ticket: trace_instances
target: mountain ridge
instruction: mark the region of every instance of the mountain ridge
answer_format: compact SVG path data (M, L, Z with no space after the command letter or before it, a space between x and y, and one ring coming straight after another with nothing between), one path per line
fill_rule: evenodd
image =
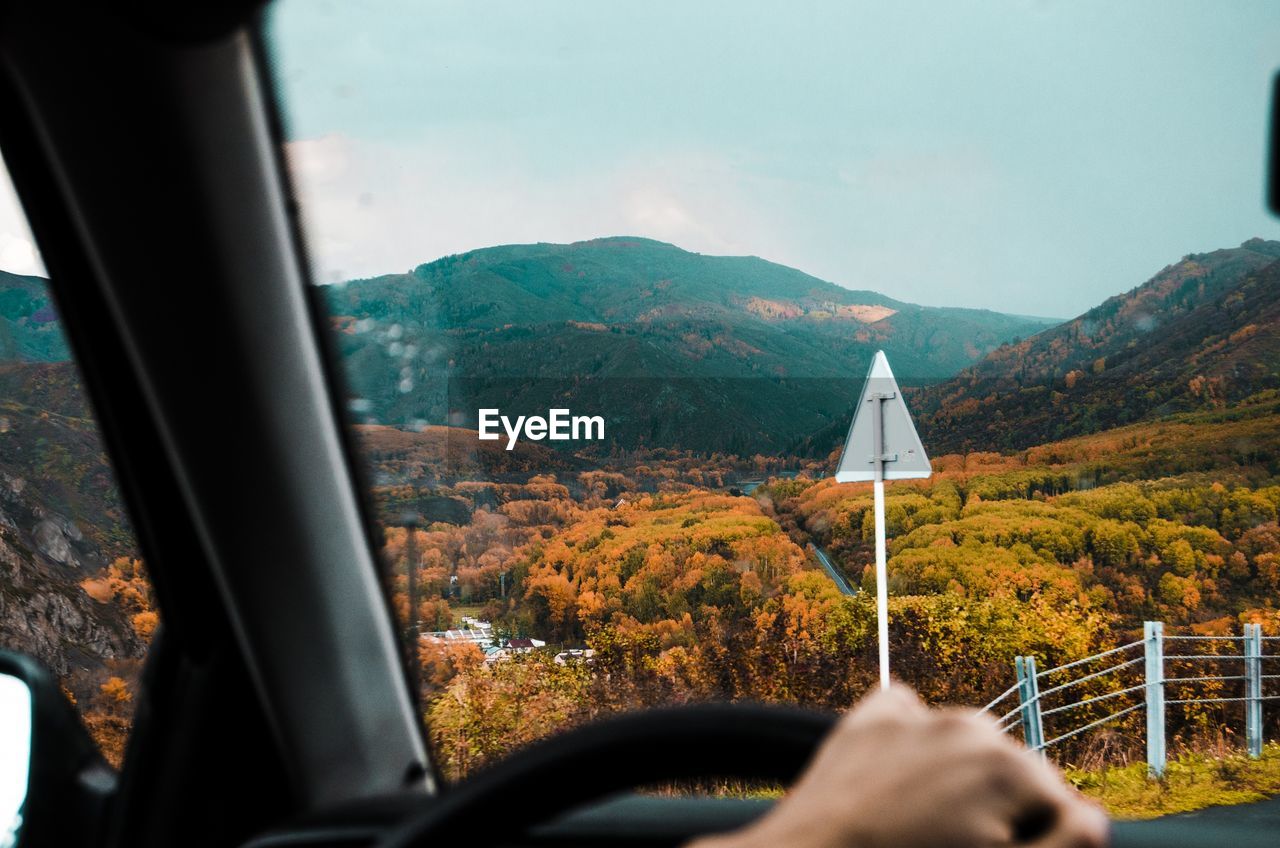
M780 451L844 413L875 349L886 348L906 381L941 380L1003 343L1040 330L1044 323L985 310L918 306L874 292L849 289L758 257L709 257L653 240L619 237L564 244L505 245L481 249L420 265L408 273L351 281L324 289L342 354L365 421L413 427L446 422L475 427L474 411L479 405L511 407L516 414L532 414L565 403L615 414L611 431L622 441L699 450Z
M913 392L912 401L922 431L938 451L1014 450L1178 412L1221 407L1280 384L1280 242L1252 238L1238 247L1188 255L1127 292L1116 295L1073 319L1014 344L1002 346L948 380Z

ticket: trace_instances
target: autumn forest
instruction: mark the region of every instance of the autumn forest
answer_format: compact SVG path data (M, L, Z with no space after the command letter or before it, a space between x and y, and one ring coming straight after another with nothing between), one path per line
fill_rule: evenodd
M1132 640L1145 620L1163 620L1172 633L1235 634L1248 621L1280 636L1280 244L1257 241L1184 259L1077 319L1048 327L990 314L969 316L980 350L939 331L949 316L790 275L763 301L779 265L700 265L659 245L604 241L435 262L412 275L346 284L328 293L338 351L349 373L356 445L369 485L386 587L439 767L456 780L530 741L612 712L706 700L756 700L845 709L876 682L871 487L831 479L857 385L835 399L818 378L836 368L865 369L867 352L881 346L929 377L906 389L935 473L888 486L890 641L894 673L933 703L981 705L1011 685L1015 655L1033 655L1048 668ZM122 758L146 644L162 622L79 389L39 289L28 277L6 281L0 437L25 448L0 454L0 557L5 573L0 635L54 667L111 760ZM582 450L484 442L450 411L506 389L513 375L484 370L538 343L554 346L574 376L552 375L536 390L619 402L620 440ZM1174 746L1230 740L1238 721L1222 707L1186 704L1169 711ZM1071 764L1140 758L1137 728L1120 721L1054 752ZM499 270L519 298L546 289L535 324L519 325L476 289ZM621 361L684 369L698 379L636 383ZM405 362L427 350L447 378L433 385ZM438 634L480 623L491 626L489 644ZM446 301L453 274L469 275L468 301ZM665 261L665 279L645 284L649 259ZM820 564L820 552L845 580L843 589ZM593 273L610 282L582 295ZM691 427L693 414L712 416L712 425Z

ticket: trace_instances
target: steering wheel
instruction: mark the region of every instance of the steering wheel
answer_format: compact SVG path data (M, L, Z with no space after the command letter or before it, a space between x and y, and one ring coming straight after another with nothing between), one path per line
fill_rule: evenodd
M492 846L522 835L532 827L585 804L622 791L653 783L698 778L720 778L790 782L799 774L838 718L832 714L790 707L749 704L713 704L648 710L615 717L540 741L455 786L445 789L426 811L392 833L382 848L435 848L449 844Z

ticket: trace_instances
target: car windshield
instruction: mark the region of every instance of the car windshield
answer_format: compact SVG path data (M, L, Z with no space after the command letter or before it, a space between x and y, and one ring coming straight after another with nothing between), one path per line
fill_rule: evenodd
M933 702L982 708L1119 816L1144 817L1265 796L1280 785L1280 448L1280 229L1262 205L1270 82L1280 58L1280 7L1258 2L669 3L483 2L319 4L282 0L270 15L269 48L287 125L286 156L376 518L389 590L440 772L456 780L536 739L617 711L709 700L785 702L842 710L878 684L882 670L878 624L887 620L887 670ZM886 558L887 619L877 613L878 548ZM887 479L878 523L875 475Z

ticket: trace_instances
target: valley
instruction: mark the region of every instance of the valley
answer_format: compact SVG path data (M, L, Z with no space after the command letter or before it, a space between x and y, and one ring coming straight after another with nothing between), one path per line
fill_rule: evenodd
M492 248L423 265L409 273L323 289L349 385L355 440L369 483L387 584L442 771L455 779L544 734L618 710L710 699L752 699L844 708L875 682L869 486L829 479L870 353L885 348L906 385L935 476L889 485L891 640L895 671L933 702L979 704L1009 687L1013 655L1029 653L1055 665L1119 644L1151 617L1196 634L1233 633L1249 620L1280 636L1280 349L1276 346L1280 244L1262 241L1184 259L1078 318L1059 324L971 310L935 310L841 288L756 258L703 257L642 239ZM41 659L59 670L108 750L121 747L140 660L157 620L153 599L66 351L50 341L57 317L26 278L0 279L0 316L9 358L0 369L0 552L9 574L0 588L0 640L27 645L33 628L48 635ZM480 440L475 411L490 406L511 415L608 410L602 443ZM474 644L418 637L458 625L463 613L490 621L497 638L545 640L548 648L489 663ZM1224 724L1215 708L1189 704L1174 715L1176 743L1191 747ZM1072 762L1097 754L1098 737L1085 736L1061 753ZM1127 751L1123 725L1106 738L1107 750Z

